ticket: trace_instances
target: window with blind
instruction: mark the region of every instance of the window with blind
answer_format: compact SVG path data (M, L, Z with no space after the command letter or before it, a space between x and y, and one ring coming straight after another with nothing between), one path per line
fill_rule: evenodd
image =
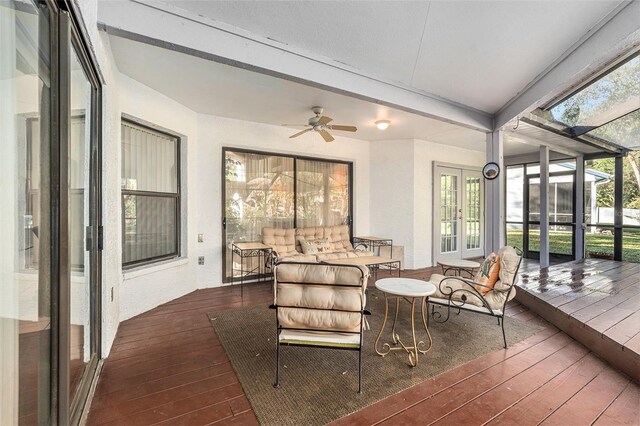
M123 266L128 267L179 256L180 238L179 232L180 226L180 171L179 162L180 138L123 120L122 127L122 180L121 184L122 200L123 246Z

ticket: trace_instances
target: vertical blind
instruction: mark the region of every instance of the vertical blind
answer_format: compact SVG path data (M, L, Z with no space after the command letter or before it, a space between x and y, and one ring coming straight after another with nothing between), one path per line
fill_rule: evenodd
M225 277L229 278L233 274L237 275L241 269L245 271L253 271L256 267L250 259L241 260L232 254L231 247L232 242L251 241L261 241L262 227L289 228L315 226L330 226L349 223L351 196L350 188L351 164L327 161L303 159L282 155L225 150L224 192L225 200L224 207L225 227ZM241 261L246 263L240 266Z
M127 122L122 123L122 176L123 254L123 265L130 265L156 259L177 256L179 252L179 241L178 237L180 201L179 186L179 143L178 138Z
M349 211L349 164L299 159L296 162L296 171L297 227L324 226L332 226L348 223Z

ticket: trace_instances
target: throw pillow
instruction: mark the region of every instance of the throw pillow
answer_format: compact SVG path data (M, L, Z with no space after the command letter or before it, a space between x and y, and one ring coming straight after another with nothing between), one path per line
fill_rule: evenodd
M500 263L500 258L495 253L491 253L484 261L474 279L474 281L482 285L482 286L476 284L475 289L483 295L483 296L491 290L499 279Z
M311 254L328 253L332 251L331 246L328 239L319 239L315 240L300 240L300 244L303 252L306 255Z

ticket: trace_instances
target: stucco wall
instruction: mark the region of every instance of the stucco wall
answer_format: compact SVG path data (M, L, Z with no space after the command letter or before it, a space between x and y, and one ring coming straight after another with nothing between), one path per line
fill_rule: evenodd
M445 162L459 165L482 166L484 162L485 152L472 150L421 140L408 139L406 140L382 141L371 142L371 232L377 236L393 238L394 244L404 246L405 256L405 264L407 268L418 268L433 266L432 255L433 168L434 162Z
M181 173L182 233L181 259L169 261L161 265L142 267L124 271L120 291L120 321L125 320L161 304L192 291L198 287L195 274L197 258L191 255L195 251L196 232L194 216L198 209L198 200L200 196L196 193L192 195L192 184L198 181L197 159L198 153L197 147L198 139L197 116L195 112L150 88L122 74L119 76L121 114L128 115L179 134L184 135L181 146ZM116 214L120 215L120 208ZM120 162L117 169L120 171Z
M402 140L370 141L371 171L371 201L370 205L371 215L371 233L375 236L393 239L394 245L404 246L404 251L405 268L414 268L413 256L414 248L414 171L414 150L415 142L412 138Z

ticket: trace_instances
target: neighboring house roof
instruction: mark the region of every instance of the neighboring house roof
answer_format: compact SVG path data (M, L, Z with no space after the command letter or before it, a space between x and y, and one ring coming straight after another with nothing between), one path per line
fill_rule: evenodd
M610 179L612 175L604 172L599 171L592 169L585 169L585 173L594 176L596 182L598 182ZM567 170L576 170L576 163L561 163L556 165L569 169Z

